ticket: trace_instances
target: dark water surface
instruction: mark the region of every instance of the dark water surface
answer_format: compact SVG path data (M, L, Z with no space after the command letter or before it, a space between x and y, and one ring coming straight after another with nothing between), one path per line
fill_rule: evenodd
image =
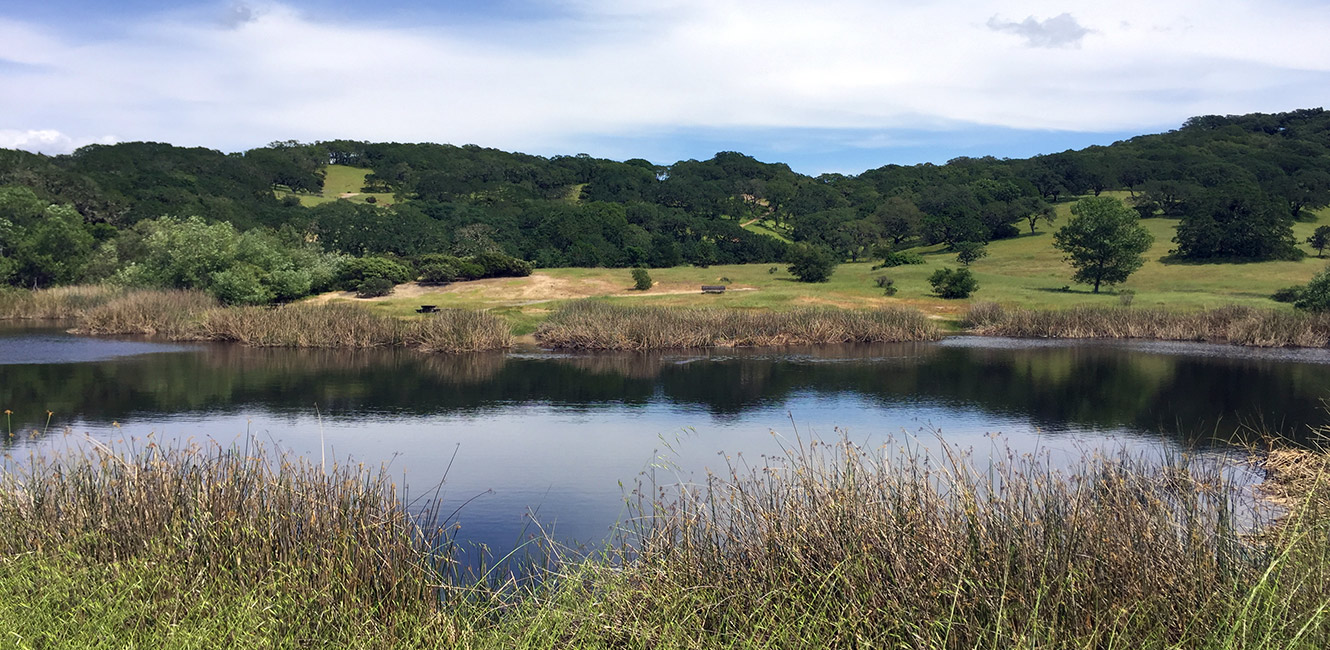
M425 355L409 351L306 351L258 349L229 345L172 345L73 337L52 329L0 328L0 408L14 411L8 451L17 459L32 449L69 443L60 430L112 441L136 438L215 440L227 446L252 436L318 459L321 441L329 458L388 463L418 493L436 484L456 454L444 487L445 500L457 504L476 496L459 514L465 538L505 550L520 541L530 511L561 540L599 540L624 516L623 494L645 470L664 482L695 479L740 454L755 466L799 435L838 436L872 444L970 446L981 459L1004 448L1072 455L1088 449L1128 447L1148 451L1194 445L1221 450L1243 423L1302 437L1329 419L1320 400L1330 397L1330 353L1319 350L1254 350L1224 346L1128 342L1052 342L956 336L941 343L650 354L568 354L534 350L459 356Z

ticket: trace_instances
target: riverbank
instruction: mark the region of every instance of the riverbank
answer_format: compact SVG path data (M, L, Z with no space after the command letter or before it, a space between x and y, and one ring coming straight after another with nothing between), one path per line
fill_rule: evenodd
M534 339L541 346L557 349L609 350L644 350L722 347L759 347L938 340L941 336L938 326L915 309L887 308L872 311L807 308L781 312L627 306L594 301L580 301L568 304L553 313L534 333Z
M71 331L82 334L147 336L172 341L207 341L234 342L257 347L322 348L357 349L387 347L406 347L428 352L456 353L510 348L514 341L507 322L484 311L448 309L409 319L381 315L351 304L296 303L270 307L226 307L201 292L177 290L122 290L104 287L69 287L30 292L6 292L0 318L17 319L62 319L73 323Z
M1199 311L1174 311L1129 307L1076 307L1064 310L1037 310L1007 307L993 303L975 303L967 313L961 325L975 334L1024 338L1101 338L1204 342L1257 347L1295 347L1324 348L1330 345L1330 315L1235 306Z
M556 349L615 350L651 350L719 347L762 347L935 340L954 332L1021 338L1105 338L1204 342L1257 347L1330 347L1330 314L1313 314L1286 309L1232 305L1202 310L1172 310L1148 307L1079 305L1064 309L1031 309L981 301L949 319L932 318L912 306L887 304L869 308L841 306L805 306L784 309L662 306L601 299L561 301L543 307L541 313L449 308L427 315L386 312L381 304L340 301L308 301L272 307L225 307L197 291L129 290L100 287L65 287L38 291L9 291L0 296L0 319L60 319L72 322L74 332L95 335L141 335L176 341L230 341L252 346L334 348L408 347L430 352L460 352L504 349L521 340Z
M1224 648L1325 647L1330 641L1330 529L1323 453L1282 458L1267 468L1303 493L1274 505L1230 483L1224 464L1198 457L1147 458L1094 454L1059 472L1037 458L1013 455L984 464L953 450L933 458L855 446L843 441L804 443L762 467L732 464L696 485L638 484L621 540L586 559L541 540L543 563L495 566L484 581L456 569L449 504L411 515L386 474L346 465L328 467L261 449L143 447L115 452L96 445L13 466L0 477L0 634L33 647L624 647L1057 647Z

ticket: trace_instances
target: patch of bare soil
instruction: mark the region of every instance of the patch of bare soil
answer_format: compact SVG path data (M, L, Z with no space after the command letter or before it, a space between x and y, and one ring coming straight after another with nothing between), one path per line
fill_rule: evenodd
M426 285L411 283L397 285L390 295L376 298L358 299L369 302L394 299L457 294L499 304L515 305L532 304L548 301L603 296L630 297L700 293L700 285L677 283L658 283L647 291L637 291L628 286L600 279L576 279L560 278L537 272L522 278L494 278L450 283L446 285ZM311 298L311 302L325 302L336 299L356 299L354 291L327 292ZM752 291L756 288L731 286L728 291Z

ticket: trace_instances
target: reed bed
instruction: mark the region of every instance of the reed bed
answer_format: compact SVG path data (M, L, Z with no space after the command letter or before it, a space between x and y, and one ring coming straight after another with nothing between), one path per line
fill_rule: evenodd
M773 346L935 340L941 336L937 327L920 312L908 309L887 309L868 311L809 308L781 312L769 311L753 312L734 310L624 306L590 300L570 303L556 312L535 331L535 339L544 346L568 349L639 350L717 347Z
M593 622L616 643L706 648L740 643L757 647L899 647L922 648L1035 647L1201 648L1325 647L1330 640L1330 520L1324 510L1273 539L1250 536L1269 520L1270 509L1228 480L1222 464L1182 456L1159 462L1124 456L1090 455L1066 470L1052 469L1045 458L1010 455L988 466L956 453L937 458L861 447L843 441L801 445L767 466L751 468L740 459L702 482L667 489L647 484L635 494L644 517L637 522L638 554L606 579L617 585L580 619Z
M1304 498L1272 505L1230 481L1232 475L1220 461L1181 455L1160 460L1092 454L1058 469L1044 456L1010 455L984 462L954 451L937 454L864 448L843 440L797 444L780 457L751 467L740 457L699 483L639 483L622 539L591 559L559 557L522 576L499 569L480 582L461 574L450 560L457 548L434 500L411 515L386 473L348 465L323 466L259 448L141 446L119 454L92 442L8 466L0 481L0 632L52 647L110 636L120 645L212 647L755 647L1322 648L1330 641L1330 512L1325 511L1324 455L1281 457L1269 469L1296 477ZM1270 530L1273 515L1286 523Z
M505 320L485 312L451 309L409 321L373 313L355 305L332 303L296 303L272 307L225 307L202 292L174 290L137 290L107 295L105 301L89 309L69 312L76 318L73 332L96 335L143 335L178 341L224 341L259 347L325 348L356 349L401 346L428 352L461 352L502 349L512 346L512 337Z
M122 289L101 285L86 285L59 287L37 290L7 289L0 288L0 320L47 319L72 319L124 293Z
M334 463L330 468L255 444L247 449L207 446L170 447L153 444L121 454L89 439L48 455L36 455L8 469L0 479L0 561L18 564L0 580L9 589L34 557L65 573L110 568L111 573L93 572L92 576L130 590L145 574L154 580L138 604L122 592L113 602L140 614L122 629L116 644L158 646L174 626L195 626L194 617L230 607L229 599L250 599L262 607L279 609L269 626L295 625L288 630L269 628L259 634L322 634L330 637L362 632L401 614L433 611L438 601L438 588L451 574L451 538L434 511L411 515L387 471ZM66 603L73 628L83 613L99 612L99 603ZM339 615L356 624L355 630L345 629ZM58 580L34 590L57 590ZM52 647L72 641L51 638Z
M152 336L173 340L199 340L198 322L208 313L220 309L219 303L209 295L198 291L172 290L138 290L124 293L76 316L74 332L95 335L135 335Z
M987 335L1040 338L1133 338L1221 343L1259 347L1330 347L1330 315L1234 306L1194 312L1173 312L1164 310L1121 307L1079 307L1063 310L1036 310L1006 307L992 303L976 303L967 314L963 323L975 333Z

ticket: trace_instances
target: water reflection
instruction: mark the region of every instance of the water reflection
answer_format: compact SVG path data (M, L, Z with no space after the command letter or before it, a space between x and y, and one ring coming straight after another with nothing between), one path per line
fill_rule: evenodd
M122 342L77 339L90 352L85 360L0 366L0 409L13 409L16 430L44 429L48 410L54 412L52 425L109 441L137 437L216 439L225 444L253 437L308 455L391 463L418 492L442 480L449 463L445 495L457 503L481 494L461 515L467 538L501 550L517 544L532 510L563 539L598 540L624 514L622 483L629 486L641 472L656 472L664 480L686 480L725 462L717 452L742 453L755 465L799 435L835 436L835 426L870 444L936 444L934 430L949 444L974 447L979 454L1040 449L1075 454L1081 449L1127 445L1146 450L1228 440L1241 422L1262 422L1297 437L1328 421L1320 401L1330 395L1330 356L1320 351L1264 353L1211 346L1017 341L957 337L944 343L644 354L567 354L528 349L505 354L425 355L410 351L292 351L212 345L146 350L105 359L105 350ZM40 339L60 341L62 333L10 330L0 333L0 357ZM12 452L56 443L57 435L5 437Z

